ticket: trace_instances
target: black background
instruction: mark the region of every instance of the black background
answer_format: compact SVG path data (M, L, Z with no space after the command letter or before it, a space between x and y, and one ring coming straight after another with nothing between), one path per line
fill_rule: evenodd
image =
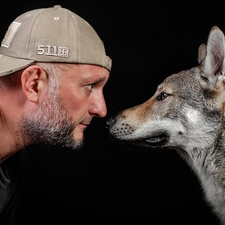
M28 149L28 173L18 213L19 224L39 225L52 224L76 224L81 217L83 221L97 218L106 219L111 217L117 219L138 217L140 224L143 217L151 224L216 224L216 219L203 199L203 194L196 176L175 151L169 150L132 148L120 145L109 138L103 119L94 119L91 126L85 131L85 147L78 151L72 151L67 149L39 146ZM113 59L113 67L110 79L104 90L109 116L123 109L142 103L152 96L157 86L168 76L179 71L189 69L197 65L197 53L199 45L206 42L210 29L215 25L225 32L224 5L223 1L135 1L97 1L84 0L80 1L48 1L33 2L25 1L6 1L1 4L1 38L3 38L8 26L16 17L25 12L36 8L49 7L60 4L81 16L91 24L104 42L107 54ZM109 220L104 220L107 225Z

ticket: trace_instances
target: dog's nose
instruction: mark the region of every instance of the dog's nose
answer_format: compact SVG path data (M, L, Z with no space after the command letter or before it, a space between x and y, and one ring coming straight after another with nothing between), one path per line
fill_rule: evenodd
M106 128L107 128L111 127L116 121L113 117L109 117L105 120Z

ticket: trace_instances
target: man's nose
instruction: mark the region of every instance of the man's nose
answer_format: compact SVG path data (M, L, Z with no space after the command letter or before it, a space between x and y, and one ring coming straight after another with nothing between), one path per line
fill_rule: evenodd
M101 118L105 117L107 113L107 109L105 101L103 94L100 95L100 96L95 99L94 103L90 108L89 113L97 117Z

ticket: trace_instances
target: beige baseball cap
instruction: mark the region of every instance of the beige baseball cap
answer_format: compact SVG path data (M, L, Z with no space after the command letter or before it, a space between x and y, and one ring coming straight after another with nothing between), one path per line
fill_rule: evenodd
M74 63L89 64L98 65L107 68L110 72L111 68L112 60L106 55L104 45L100 38L90 24L74 13L69 10L57 5L52 8L47 8L32 10L21 15L14 20L9 27L1 44L0 53L0 76L4 76L27 67L36 61L41 62L51 62Z

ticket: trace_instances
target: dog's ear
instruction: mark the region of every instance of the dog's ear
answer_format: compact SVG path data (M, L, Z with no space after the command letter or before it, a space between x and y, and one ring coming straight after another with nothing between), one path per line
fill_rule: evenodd
M205 44L201 44L198 50L198 61L200 65L203 61L204 61L206 57L207 49L205 48L207 48Z
M218 81L219 81L223 78L224 78L225 67L224 63L225 55L225 44L224 35L222 31L217 27L216 26L211 29L205 51L206 56L204 58L204 50L201 50L205 47L200 47L203 48L199 51L201 52L200 60L202 63L201 68L204 73L201 77L206 81L207 81L204 86L207 85L207 88L213 89L217 89ZM204 62L202 62L203 60L201 59L205 58Z

